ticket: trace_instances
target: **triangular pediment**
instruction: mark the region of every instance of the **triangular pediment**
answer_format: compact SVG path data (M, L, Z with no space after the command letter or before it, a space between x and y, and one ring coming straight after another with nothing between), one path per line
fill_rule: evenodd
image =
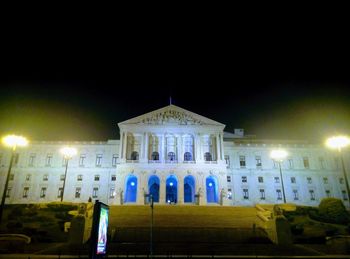
M170 105L165 107L145 114L125 121L118 124L121 125L132 124L149 125L206 125L225 126L225 125L197 114L184 109L174 105Z

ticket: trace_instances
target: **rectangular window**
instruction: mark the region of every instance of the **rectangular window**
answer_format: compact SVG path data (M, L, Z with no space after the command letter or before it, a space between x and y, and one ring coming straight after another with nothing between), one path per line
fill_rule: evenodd
M27 198L28 196L29 191L29 187L24 187L23 192L22 198L23 196L23 198Z
M246 176L242 176L241 179L242 179L242 183L247 183L247 177Z
M81 174L77 176L77 181L82 181L83 179L83 174L82 176Z
M310 184L312 183L312 178L311 177L307 177L307 181L309 185Z
M97 154L96 157L96 167L101 167L102 163L102 154Z
M339 157L335 157L334 160L335 164L335 168L337 171L340 167L339 162Z
M328 198L332 197L331 196L331 194L330 190L325 190L326 196Z
M303 157L303 164L305 169L309 169L309 158L307 157Z
M10 174L9 181L10 181L14 180L14 174Z
M16 153L14 157L14 164L15 166L18 165L19 159L19 153Z
M224 157L227 169L228 168L230 167L230 159L229 155L225 155Z
M246 163L245 156L241 156L239 157L240 161L240 166L241 168L245 168L246 167Z
M243 189L243 198L245 199L249 199L249 196L248 189Z
M99 175L95 175L94 177L94 181L99 181L100 180L100 176Z
M84 167L85 160L86 156L85 154L81 155L80 156L79 161L79 165L80 167Z
M77 187L75 191L75 198L80 198L81 194L81 188L79 187Z
M115 196L115 188L113 187L111 188L110 189L109 194L109 198L114 198Z
M93 198L97 198L98 196L98 187L94 187L93 190L92 198L93 196Z
M277 200L282 200L282 193L280 189L277 189L276 192L277 196Z
M231 176L227 176L227 182L231 182Z
M295 177L291 177L291 183L296 183L296 178Z
M10 187L8 187L6 191L6 193L5 197L8 198L10 197L11 192L12 188Z
M67 165L68 161L68 159L64 157L63 157L62 161L62 165L63 167Z
M310 200L315 200L315 195L314 190L309 190L310 196Z
M256 167L259 169L262 167L261 156L257 156L255 157L256 161Z
M343 201L344 200L348 200L347 192L344 190L342 190Z
M58 190L57 198L61 198L62 196L63 190L64 189L60 187Z
M230 200L232 200L232 189L230 188L228 188L227 198Z
M278 167L278 162L274 160L273 161L273 168L278 168L279 166Z
M298 190L293 190L294 200L298 200L299 199L298 194Z
M116 175L112 175L111 177L111 181L116 181Z
M26 181L30 181L31 177L30 173L29 175L28 173L26 176Z
M40 194L40 198L45 198L46 194L47 187L46 189L46 187L42 187L41 190Z
M274 177L275 183L280 183L280 178L278 177Z
M65 176L66 175L62 174L60 176L60 181L64 181L65 180Z
M264 189L260 189L260 198L261 200L265 200L265 190Z
M325 162L323 157L319 157L319 161L320 169L325 169Z
M344 178L339 178L339 182L340 184L344 184Z
M259 176L258 178L258 182L261 183L263 183L263 177Z
M48 167L50 167L51 166L52 160L53 155L51 154L47 154L46 159L45 165Z
M288 161L289 169L293 169L294 168L294 164L293 159L288 159Z
M327 177L323 177L323 180L324 184L328 184L328 178Z
M29 161L29 166L31 167L35 166L34 165L36 154L30 154Z
M43 177L43 181L48 181L48 175L46 173Z
M112 158L112 166L115 167L116 167L118 160L118 155L114 154Z

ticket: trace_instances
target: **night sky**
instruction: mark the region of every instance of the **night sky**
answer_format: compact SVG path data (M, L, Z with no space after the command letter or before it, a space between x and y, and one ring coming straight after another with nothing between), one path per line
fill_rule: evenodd
M279 139L302 139L320 143L328 136L337 133L350 134L350 110L349 43L345 16L334 14L331 18L323 12L316 16L295 20L294 15L281 20L284 14L280 14L276 19L259 19L255 20L235 18L221 19L217 21L197 20L179 23L175 21L168 23L151 18L149 22L136 23L122 22L107 15L101 20L89 20L86 16L75 19L72 14L62 20L53 18L37 19L22 20L3 29L1 36L6 40L2 48L0 79L0 135L12 132L22 134L33 140L103 140L119 138L117 123L168 105L170 95L174 104L227 125L225 131L231 132L236 128L243 128L247 134L256 134L258 138Z

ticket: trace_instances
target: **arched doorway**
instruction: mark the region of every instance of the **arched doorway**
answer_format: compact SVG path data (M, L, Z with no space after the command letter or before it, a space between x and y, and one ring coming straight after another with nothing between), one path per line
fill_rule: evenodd
M160 182L159 178L155 175L151 175L153 176L150 176L148 183L149 194L152 195L154 203L155 202L159 202L159 190Z
M194 202L195 188L195 180L193 176L189 175L184 178L184 202L187 203L192 203Z
M175 176L173 175L171 175L167 178L166 183L166 203L173 204L173 203L177 203L177 180Z
M137 198L137 177L133 175L129 175L126 179L125 193L124 200L125 203L132 202L136 202Z
M217 180L215 176L208 176L206 179L206 187L207 203L217 203L218 201L218 187Z

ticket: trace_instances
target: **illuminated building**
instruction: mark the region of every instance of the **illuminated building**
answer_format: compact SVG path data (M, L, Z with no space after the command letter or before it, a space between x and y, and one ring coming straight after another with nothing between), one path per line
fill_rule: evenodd
M283 203L279 165L270 158L271 149L282 148L288 151L288 156L280 163L283 171L284 189L287 203L317 206L323 197L336 197L342 199L348 207L346 188L338 156L322 145L312 145L302 141L291 141L263 140L245 135L243 129L236 129L234 133L224 132L225 125L173 105L165 107L118 124L120 132L120 140L109 140L105 142L77 142L49 141L33 142L25 149L18 150L10 179L6 203L34 203L60 201L63 185L65 169L65 160L59 150L66 145L74 146L78 152L69 162L69 170L65 184L64 201L85 202L90 198L99 200L110 205L129 204L144 204L148 202L148 194L152 194L155 202L161 204L182 204L252 206L258 203ZM3 147L0 152L1 184L4 181L11 153ZM344 153L348 173L349 153Z

